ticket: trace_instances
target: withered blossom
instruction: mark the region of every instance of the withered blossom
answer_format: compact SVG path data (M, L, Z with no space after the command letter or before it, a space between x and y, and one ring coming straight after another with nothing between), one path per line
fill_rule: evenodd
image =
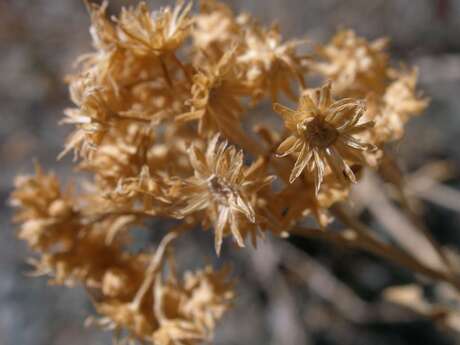
M115 240L108 244L105 238L109 232L131 225L136 219L127 219L117 215L109 217L97 223L92 223L84 217L85 211L81 206L76 204L71 193L63 191L57 177L53 174L45 174L38 165L35 176L26 176L16 179L16 189L11 198L13 205L19 209L15 221L23 223L18 237L28 242L30 247L41 255L37 258L33 258L30 262L34 266L36 275L47 275L51 277L50 283L72 285L81 280L89 287L100 286L104 276L106 269L118 267L131 271L131 281L135 281L136 269L142 257L120 252L120 241ZM98 256L98 260L93 259Z
M204 51L215 59L217 59L223 55L226 47L240 39L242 29L239 22L241 21L225 3L214 0L200 0L200 12L194 17L194 27L191 34L193 38L194 46L200 50Z
M164 282L159 276L156 280L154 292L157 303L154 309L155 315L159 322L159 328L153 335L154 342L163 345L173 345L179 341L184 344L193 344L197 341L209 341L217 322L230 307L234 297L233 282L228 279L229 271L227 267L215 272L209 265L203 269L193 272L189 271L184 274L183 283L178 285L177 278L169 279Z
M205 221L215 229L215 250L218 255L221 249L223 237L230 232L239 246L244 248L244 234L248 231L258 231L251 226L256 224L256 215L254 209L254 204L257 191L274 181L272 175L261 179L254 179L252 175L256 173L251 167L245 167L243 161L243 153L232 146L228 147L226 142L219 142L219 135L215 135L209 143L205 153L193 145L190 151L190 160L195 172L194 176L182 182L178 187L176 193L183 196L185 206L178 211L179 215L184 216L201 211L205 212Z
M240 82L234 64L236 46L233 46L225 53L219 61L215 63L208 60L208 64L199 67L197 72L193 78L193 84L191 88L190 111L176 117L177 123L183 123L191 121L198 121L198 130L200 134L218 131L229 133L237 130L240 126L240 115L244 111L239 97L247 95L248 91L246 87Z
M375 127L372 129L370 139L377 143L381 143L401 139L404 133L404 126L411 118L422 113L427 107L430 101L425 97L421 96L416 90L417 78L418 73L416 69L409 71L392 71L392 79L382 96L370 96L370 102L371 106L365 117L375 122Z
M146 55L153 54L159 56L175 52L181 45L188 35L191 22L189 15L192 4L190 1L186 6L184 2L180 2L172 9L168 7L156 12L151 12L145 2L141 2L134 8L123 8L117 21L117 27L120 44L141 55Z
M375 124L371 122L359 123L365 111L365 105L362 101L346 98L336 101L332 98L331 89L331 83L326 83L323 87L305 92L300 98L298 107L295 111L277 103L274 104L274 110L282 116L286 127L291 133L277 148L277 156L282 157L297 153L297 159L288 181L292 184L302 173L306 169L314 174L315 191L318 195L324 177L327 172L326 167L330 168L335 176L344 183L348 180L355 183L356 179L355 175L348 162L359 164L365 163L363 152L376 150L372 144L362 143L353 136L369 129Z
M92 84L91 80L86 78L82 80L71 89L71 95L72 101L79 107L66 109L65 113L66 117L60 123L73 124L77 128L74 132L68 139L64 150L60 156L62 156L72 150L78 155L88 156L101 141L107 130L107 124L111 117L112 112L109 106L105 95L100 88Z
M305 86L304 75L306 71L306 65L308 60L307 56L300 55L296 51L299 46L305 43L305 40L294 40L283 42L278 26L273 26L269 28L264 28L256 23L252 23L246 31L242 52L237 58L237 63L242 64L245 71L245 77L249 85L257 96L263 96L261 94L268 93L271 97L272 101L276 101L278 97L278 93L282 92L292 99L297 99L291 85L292 80L297 80L303 89Z
M73 151L80 160L78 166L87 178L74 187L63 188L55 175L45 173L37 166L35 176L18 176L10 201L17 210L14 219L19 225L18 237L27 242L36 256L29 260L36 275L47 275L50 283L71 286L80 283L91 298L99 317L93 322L128 342L161 345L196 345L211 341L217 323L231 306L235 294L228 270L215 271L208 266L178 277L174 267L173 239L195 228L213 229L215 251L219 256L224 237L231 236L240 248L249 236L253 244L268 231L276 238L298 232L299 226L313 216L322 230L312 229L314 234L332 235L327 226L338 213L332 205L347 202L352 182L359 180L365 166L382 167L383 146L387 143L401 138L407 121L424 110L428 102L416 89L417 71L408 69L396 70L390 66L384 39L370 42L349 30L340 32L326 45L318 46L317 53L309 56L299 52L304 40L283 41L277 26L262 27L251 15L234 13L227 5L216 0L201 0L198 13L192 14L192 2L177 1L177 5L152 12L145 2L121 10L120 15L107 16L108 1L99 5L86 0L90 15L93 50L77 59L77 72L67 77L73 107L66 110L63 121L74 127L62 154ZM132 227L144 227L157 221L178 223L176 227L167 231L153 254L145 247L133 254L130 243ZM296 110L275 103L272 108L283 117L288 136L272 121L258 115L249 108L257 102L275 100L282 94L294 100L299 92L301 96ZM332 81L319 88L305 90L305 81L313 74ZM257 135L245 130L252 127ZM285 159L275 160L274 153ZM145 229L158 233L161 229ZM221 137L232 141L230 146Z
M107 18L106 14L107 8L109 4L107 0L103 1L101 5L85 0L86 5L91 18L91 23L90 32L94 47L99 50L104 51L110 51L114 49L116 45L117 41L117 36L115 28L112 22Z
M388 44L388 40L383 38L370 42L363 38L358 36L351 30L341 30L325 45L318 45L317 52L321 59L310 66L319 72L334 83L334 93L342 96L351 97L365 97L370 90L377 92L384 92L387 75L388 62L389 58L385 50Z
M70 194L62 191L60 183L56 175L52 174L45 174L42 170L38 163L35 168L35 176L18 176L15 180L15 190L11 196L11 204L19 209L14 218L15 222L21 223L21 227L19 232L18 237L28 242L28 245L35 250L42 252L46 251L58 242L67 243L73 241L73 233L77 232L79 225L74 203ZM69 231L61 231L64 224Z

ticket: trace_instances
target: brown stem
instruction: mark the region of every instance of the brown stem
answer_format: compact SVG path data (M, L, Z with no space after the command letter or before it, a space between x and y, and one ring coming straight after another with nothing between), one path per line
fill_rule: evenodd
M357 249L361 249L374 254L396 264L409 270L420 274L431 279L444 281L449 283L458 290L460 290L460 284L455 278L443 272L438 271L427 266L405 253L396 248L380 242L367 235L364 239L359 233L347 231L339 233L335 233L318 229L305 228L297 226L291 229L290 233L299 236L310 238L315 238L322 239L337 245Z

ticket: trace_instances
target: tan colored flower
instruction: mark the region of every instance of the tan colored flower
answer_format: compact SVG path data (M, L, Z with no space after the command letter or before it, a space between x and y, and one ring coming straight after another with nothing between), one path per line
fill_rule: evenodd
M389 41L383 38L370 42L365 39L358 36L351 30L342 30L333 37L330 43L323 46L319 46L317 50L319 55L322 60L311 66L334 83L334 93L347 97L359 97L364 98L369 91L377 92L383 92L386 86L388 62L389 58L385 50Z
M215 271L208 265L204 269L193 272L189 271L185 273L183 281L179 284L173 280L167 280L164 284L160 278L156 279L155 292L155 315L159 322L159 328L153 335L154 344L162 345L173 345L179 342L183 344L194 344L211 340L217 322L230 307L234 296L233 284L228 278L229 270L225 268L219 271Z
M429 104L429 100L417 94L416 86L417 82L417 70L395 73L395 80L390 84L386 90L382 100L384 104L380 114L374 119L376 136L381 141L396 140L401 139L404 133L404 127L411 118L423 112Z
M417 94L416 86L417 82L417 69L410 71L405 71L399 72L393 71L392 76L394 79L389 85L382 96L377 95L371 96L369 102L371 106L366 113L365 118L375 121L375 127L372 129L370 139L375 141L378 144L401 139L404 133L404 126L411 118L423 112L429 104L429 100Z
M150 12L145 2L140 2L136 8L123 8L117 22L118 35L121 45L141 55L146 55L153 54L158 56L169 53L174 53L181 45L188 35L191 22L189 15L192 3L185 5L181 2L176 5L174 9L167 7L157 12Z
M328 166L339 180L343 183L347 181L356 182L355 176L347 161L358 164L364 164L363 152L374 150L373 145L360 142L353 135L366 131L373 126L373 122L359 123L365 111L364 102L346 98L338 101L334 101L331 94L331 84L328 83L321 88L304 93L300 98L298 109L294 111L275 102L274 110L282 116L286 127L292 134L280 144L277 150L277 156L284 157L297 152L297 159L289 179L291 183L302 174L305 168L314 173L316 195L318 193Z
M15 192L11 196L12 204L18 208L15 219L22 224L19 237L28 242L29 246L40 256L31 260L36 275L47 275L51 277L50 283L57 284L73 285L78 281L83 282L88 288L101 287L107 268L122 270L129 275L131 283L138 280L142 273L139 268L142 261L141 256L134 256L120 251L121 243L119 239L107 242L107 235L129 225L138 220L134 218L114 215L95 223L85 216L85 210L77 205L76 201L70 194L62 191L60 184L55 175L51 174L46 174L37 166L35 176L22 177L17 179Z
M94 47L99 50L103 50L108 51L114 48L117 41L117 37L115 28L112 22L108 19L106 14L107 8L109 4L107 0L104 0L101 5L85 0L86 5L89 13L91 17L91 23L90 32L93 42Z
M29 246L33 249L40 252L45 252L58 243L62 246L65 246L72 242L79 227L77 212L74 208L73 199L61 190L61 186L57 177L53 174L45 174L42 170L39 165L35 165L35 176L20 176L15 179L15 190L11 196L11 204L18 209L14 221L22 224L18 236L21 239L27 241ZM65 226L67 231L61 230Z
M64 150L60 155L60 158L70 151L74 150L76 157L79 153L83 156L89 156L96 146L101 143L104 136L108 129L108 123L111 119L113 112L109 107L106 95L100 88L93 84L91 79L85 78L73 85L74 87L71 91L72 101L79 107L66 109L65 113L66 117L60 123L73 124L77 128L67 140Z
M195 171L195 175L181 183L176 193L182 196L185 206L179 211L179 215L184 216L205 210L206 222L214 225L215 231L215 250L219 255L224 235L230 232L240 247L244 246L243 234L249 229L257 232L257 228L250 225L256 225L256 216L254 206L257 191L269 184L274 179L270 176L260 179L255 179L251 176L257 174L254 170L243 165L243 151L237 152L234 146L228 147L226 142L218 142L219 136L215 135L209 143L205 153L196 147L190 149L191 163ZM245 229L244 224L249 226Z
M210 341L217 322L231 306L234 293L228 270L215 271L209 267L185 274L181 279L176 273L171 241L198 226L213 230L215 252L219 255L225 237L231 237L242 248L250 238L254 246L267 228L276 236L302 232L297 225L309 222L305 217L313 215L322 228L331 221L329 211L333 205L346 200L353 182L359 179L365 165L373 165L383 155L383 145L402 136L405 123L424 109L428 102L416 92L416 71L395 71L388 67L385 39L369 42L350 31L339 32L330 43L318 48L317 55L307 56L299 52L303 40L282 41L278 26L262 27L250 14L234 14L227 5L216 0L200 0L200 12L195 16L190 15L192 4L179 0L176 5L152 13L144 2L122 10L118 16L107 16L108 1L103 0L101 5L85 0L91 16L91 33L94 50L78 59L76 72L67 78L73 107L66 110L63 122L74 126L63 153L73 150L81 159L77 167L90 176L76 188L63 189L55 175L43 173L37 165L35 176L17 177L11 199L16 209L14 220L19 224L18 238L25 240L36 256L29 261L35 269L34 275L47 275L51 284L82 285L102 318L96 323L130 343L165 345L196 345ZM274 108L283 118L290 135L283 141L284 133L258 115L244 116L251 102L277 98L281 94L296 99L295 81L304 89L304 78L311 70L333 81L320 88L302 91L297 110L274 103ZM165 235L152 256L146 249L132 250L129 229L170 222L179 223ZM363 231L335 233L324 231L319 233L359 245ZM218 140L220 134L252 155L244 157L243 151ZM356 225L336 208L336 217L348 226ZM274 177L267 174L270 168L287 183L272 184ZM262 140L261 144L243 129L252 126ZM283 161L273 159L274 148Z
M240 97L246 95L248 92L238 79L234 64L234 55L236 47L231 47L216 64L209 60L207 65L199 68L197 73L193 78L193 84L191 90L191 111L180 115L175 119L180 123L198 120L200 134L205 133L220 131L227 133L237 130L240 126L240 115L243 111L240 101Z
M194 47L204 51L215 59L219 59L225 52L225 48L234 42L239 40L241 30L238 18L228 6L222 2L214 0L200 0L200 12L194 18L194 24L192 32Z
M254 22L246 31L241 54L238 55L236 62L244 66L245 74L245 78L255 94L261 96L267 92L271 97L272 101L276 101L279 92L282 92L292 99L296 98L295 94L292 90L291 85L292 80L298 80L302 88L305 88L304 76L306 69L306 65L307 57L296 54L296 49L301 45L305 43L305 40L295 40L283 42L278 26L273 26L267 29L262 27Z

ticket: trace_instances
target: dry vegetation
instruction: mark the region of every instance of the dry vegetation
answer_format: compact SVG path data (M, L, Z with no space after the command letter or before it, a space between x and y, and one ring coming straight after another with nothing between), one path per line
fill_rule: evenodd
M37 255L31 261L37 275L50 275L50 283L69 286L82 283L100 316L89 321L113 332L118 340L164 345L175 344L195 344L210 340L218 321L231 306L235 298L234 281L226 267L216 270L209 266L178 275L174 261L174 240L186 232L207 229L214 235L215 255L219 255L224 241L233 241L237 247L254 246L267 235L285 238L293 234L366 250L434 281L452 296L460 289L453 254L435 242L420 223L391 145L403 137L405 123L425 109L429 101L416 90L417 70L406 67L396 68L390 64L386 38L370 42L349 30L339 31L327 44L314 43L306 39L284 41L277 26L263 27L251 14L235 14L225 4L212 0L201 0L197 13L193 13L191 3L182 3L153 12L143 3L124 9L116 17L106 15L106 3L99 6L88 2L94 51L78 57L78 70L67 78L74 107L66 110L62 122L75 126L61 155L73 152L78 170L90 177L79 185L62 186L56 177L37 166L35 176L18 176L11 199L17 210L15 221L20 224L19 235ZM387 232L395 239L390 243L359 220L359 210L365 207L350 191L354 184L366 185L371 192L382 180L389 184L392 193L386 196L383 188L375 190L379 197L392 199L382 220L391 226L395 214L405 220L416 243L400 236L394 227ZM173 220L176 225L167 232L153 254L147 249L134 253L128 250L129 229L152 219ZM387 298L410 306L427 315L437 315L437 321L455 328L457 315L453 311L424 301L416 285L388 291ZM264 102L273 103L273 112L251 119L253 108ZM284 122L284 129L277 125L276 115Z

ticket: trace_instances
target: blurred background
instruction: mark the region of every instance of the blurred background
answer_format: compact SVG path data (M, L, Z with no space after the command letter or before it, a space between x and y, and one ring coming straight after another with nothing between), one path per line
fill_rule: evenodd
M0 345L84 345L111 344L111 335L93 328L84 329L84 318L93 312L83 290L49 286L45 279L31 279L25 275L30 269L25 261L28 255L25 245L16 240L8 200L15 174L31 173L34 159L63 176L70 176L72 163L69 157L57 163L56 159L70 128L58 125L63 109L69 105L67 90L63 78L78 55L90 49L89 18L81 0L0 0L0 305ZM281 344L286 345L309 344L460 344L460 337L451 331L434 326L432 322L407 310L381 302L380 295L386 286L411 282L413 278L409 273L369 255L336 248L322 243L292 238L295 250L284 251L284 246L273 239L266 240L257 250L227 251L225 260L231 260L240 281L238 289L240 296L235 306L218 328L215 344ZM460 246L459 188L460 150L460 0L235 0L226 2L236 11L249 11L266 24L278 20L286 38L306 35L314 40L325 42L338 28L348 27L370 39L388 35L391 39L390 53L395 62L403 61L420 68L420 89L433 100L426 114L410 122L405 140L397 148L408 172L412 172L435 160L450 160L456 172L446 182L448 187L437 199L424 202L424 219L437 239L453 246ZM184 255L191 257L200 252L201 247L212 248L212 240L208 233L198 234ZM120 5L133 4L137 1L111 0L110 7L115 12ZM172 2L151 0L149 4L155 8Z

